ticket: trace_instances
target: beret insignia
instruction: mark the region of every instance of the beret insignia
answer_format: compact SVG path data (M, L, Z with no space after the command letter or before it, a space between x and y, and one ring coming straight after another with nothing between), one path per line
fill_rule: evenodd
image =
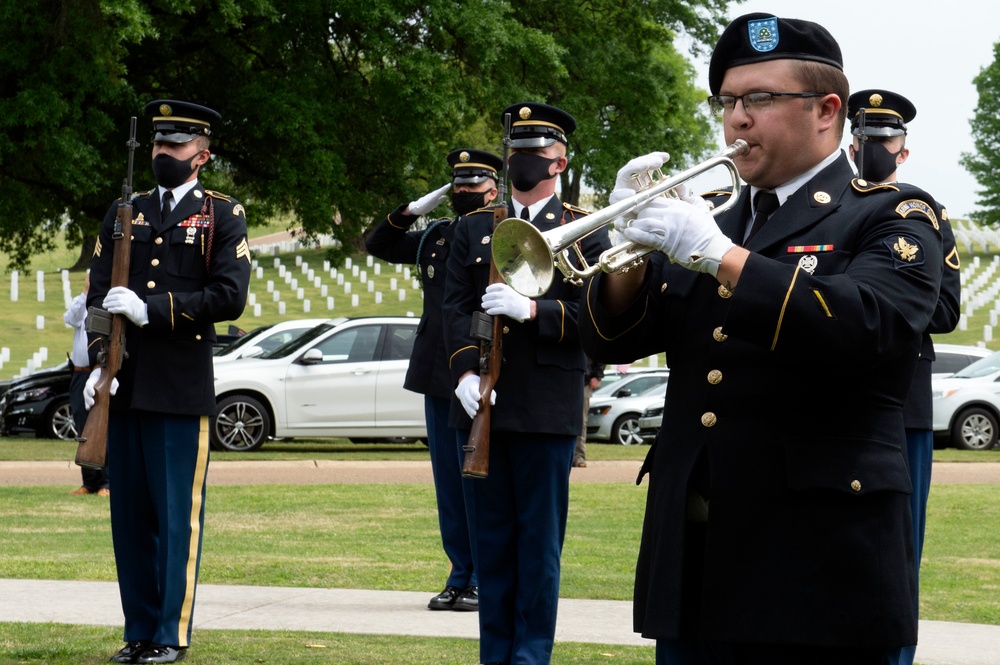
M932 207L923 201L915 199L910 199L901 203L895 208L895 212L904 218L908 217L911 212L919 212L926 216L936 230L940 229L937 217Z

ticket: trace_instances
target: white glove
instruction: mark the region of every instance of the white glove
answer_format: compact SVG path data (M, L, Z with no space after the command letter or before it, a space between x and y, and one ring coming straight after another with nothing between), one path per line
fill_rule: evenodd
M635 158L630 161L618 171L615 186L615 190L624 189L628 189L635 193L640 188L632 177L635 174L644 174L648 171L660 168L670 159L669 153L665 152L654 152L643 156Z
M505 283L497 283L488 285L482 299L481 304L486 313L490 315L505 315L520 322L530 318L531 300L527 297L517 292Z
M451 182L444 186L414 201L409 203L407 211L409 215L418 216L424 215L438 207L445 199L447 190L451 187Z
M480 390L480 376L476 374L470 374L461 380L455 390L456 395L459 399L462 406L470 418L474 418L480 406L481 393ZM496 401L496 392L491 390L490 404L494 405Z
M708 201L701 196L689 191L688 187L683 182L672 190L676 195L679 200L686 202L697 208L706 212L710 212L713 207Z
M670 259L686 268L716 276L723 257L735 244L720 231L713 217L706 212L680 200L657 197L639 212L637 219L629 226L623 229L623 233L628 240L657 249L667 255Z
M96 385L100 379L102 374L102 369L98 367L92 371L85 384L83 392L84 404L86 409L89 411L95 402ZM110 395L116 395L119 385L117 378L113 378L110 389Z
M125 287L112 287L108 292L103 302L103 306L108 312L124 315L135 324L141 327L148 323L147 305L138 296L135 292Z

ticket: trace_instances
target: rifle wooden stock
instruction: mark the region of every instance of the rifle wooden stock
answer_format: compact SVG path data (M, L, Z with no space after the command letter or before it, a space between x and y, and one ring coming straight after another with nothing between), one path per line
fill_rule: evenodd
M125 356L125 320L122 314L112 314L110 328L103 341L99 361L102 373L95 387L95 400L89 412L83 431L78 437L79 444L75 459L76 465L89 468L100 468L106 465L107 435L112 384ZM112 271L110 285L127 287L130 268L132 215L133 211L131 200L133 155L138 144L135 139L136 127L136 118L132 116L130 128L128 171L122 190L122 196L118 203L117 216L112 237L114 244Z
M491 407L490 398L500 374L502 358L502 323L500 315L495 315L492 321L492 332L490 341L481 343L480 372L480 395L479 408L473 420L467 445L463 447L464 455L462 473L464 477L482 479L488 477L491 421ZM507 208L505 204L498 204L494 210L494 227L507 216ZM491 258L489 284L504 282Z

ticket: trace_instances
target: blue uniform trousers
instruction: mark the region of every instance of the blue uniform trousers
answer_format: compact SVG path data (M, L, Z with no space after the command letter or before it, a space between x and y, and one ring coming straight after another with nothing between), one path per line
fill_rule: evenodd
M489 472L487 478L474 480L479 579L480 661L486 663L507 663L511 665L544 665L550 662L555 632L560 576L560 560L567 519L570 471L576 440L575 436L560 436L493 431L491 435ZM459 431L459 437L464 446L469 431Z
M910 500L913 530L916 575L917 579L917 612L919 617L919 576L926 521L926 509L930 490L933 455L933 433L929 430L906 429L906 433L909 473L913 488ZM915 646L903 647L899 665L912 665L915 654Z
M473 493L474 480L463 478L461 474L463 458L456 430L448 426L448 417L451 403L450 399L425 395L424 403L429 445L443 548L451 563L451 569L446 585L462 589L478 585L475 548L472 536L475 526L475 511Z
M124 640L140 640L180 647L189 646L196 586L201 554L206 476L209 458L208 417L171 415L135 411L111 412L109 422L109 475L113 491L110 498L112 532L120 593L125 621Z

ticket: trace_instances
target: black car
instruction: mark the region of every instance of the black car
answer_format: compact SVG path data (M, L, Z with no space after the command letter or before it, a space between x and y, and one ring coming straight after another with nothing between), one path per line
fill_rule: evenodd
M41 438L55 438L74 441L77 435L69 404L69 392L72 369L69 363L65 362L55 368L39 371L28 376L13 379L0 399L0 436L11 436L28 433Z

